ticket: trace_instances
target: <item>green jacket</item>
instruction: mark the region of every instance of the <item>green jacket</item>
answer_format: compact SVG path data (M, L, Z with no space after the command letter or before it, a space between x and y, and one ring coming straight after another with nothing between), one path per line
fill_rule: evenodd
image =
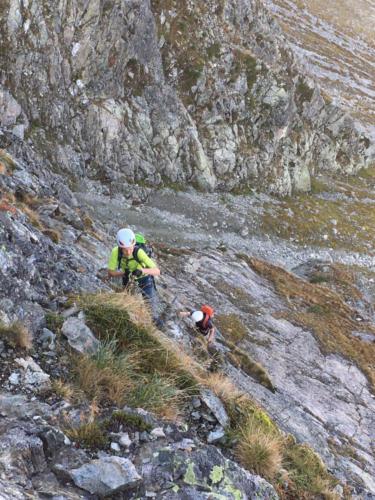
M123 272L127 269L131 272L135 271L136 269L149 268L155 268L157 267L155 263L145 252L141 247L138 251L137 257L140 262L137 261L133 256L127 257L123 256L121 260L120 267ZM118 270L118 254L119 250L118 245L112 249L108 262L108 270L113 271Z

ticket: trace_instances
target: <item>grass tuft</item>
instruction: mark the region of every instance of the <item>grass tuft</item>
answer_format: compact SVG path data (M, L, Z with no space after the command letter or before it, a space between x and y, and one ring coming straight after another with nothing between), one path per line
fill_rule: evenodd
M142 416L125 412L125 411L118 410L113 412L110 418L107 422L107 425L112 425L114 424L121 425L132 430L141 431L148 431L152 430L152 426L143 419Z
M12 347L19 347L26 350L30 350L32 347L32 343L33 339L30 331L25 325L18 321L17 321L9 325L6 325L0 322L0 338L2 338Z
M74 394L74 390L72 386L60 379L56 379L52 381L51 388L52 392L53 392L59 397L67 401L72 401Z
M87 323L102 341L102 345L96 355L90 358L86 356L77 358L74 369L78 385L90 399L95 399L102 404L108 402L121 406L125 404L145 408L165 417L175 417L179 413L178 408L185 397L198 389L198 384L193 372L200 367L163 334L153 327L148 311L140 299L128 293L91 295L79 299L86 315Z
M240 439L238 445L236 446L235 453L240 462L248 469L268 479L273 479L281 467L282 458L281 449L281 439L272 433L265 433L257 424L257 420L249 420L245 428L240 433Z
M223 374L218 372L219 373L211 373L201 381L207 387L214 392L215 395L225 402L230 401L239 397L241 393L239 391L228 377Z
M42 233L49 238L56 244L57 244L60 242L61 238L61 234L59 231L52 229L44 229L43 228Z
M228 340L236 344L243 340L247 335L247 330L240 320L238 315L232 313L230 314L223 314L215 316L215 323L220 331L224 336Z
M52 312L47 312L45 315L46 327L50 330L55 333L60 333L63 324L65 319L62 315Z
M94 421L94 422L85 423L80 426L76 428L71 428L65 429L65 433L69 439L75 442L81 446L85 448L94 449L99 449L103 448L107 446L109 441L102 426L98 422Z
M178 382L172 377L168 379L155 374L150 377L140 379L135 387L129 394L127 400L127 404L132 407L140 407L144 409L152 411L161 416L172 419L176 418L179 413L179 409L183 393L177 386Z
M226 354L229 361L235 366L240 369L248 375L255 379L260 383L267 388L272 391L275 389L269 376L267 372L263 366L259 363L253 360L247 353L230 342L224 342L232 350Z
M285 450L283 460L283 464L288 471L295 490L301 494L304 490L316 495L322 494L328 491L337 484L337 480L332 477L327 471L321 459L309 446L301 444L295 444Z

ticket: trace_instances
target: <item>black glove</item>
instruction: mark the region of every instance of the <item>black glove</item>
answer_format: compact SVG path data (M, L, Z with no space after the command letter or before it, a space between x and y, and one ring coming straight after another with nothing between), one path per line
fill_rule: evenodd
M138 269L136 269L133 273L132 272L133 276L137 277L137 278L142 276L143 274L142 270Z

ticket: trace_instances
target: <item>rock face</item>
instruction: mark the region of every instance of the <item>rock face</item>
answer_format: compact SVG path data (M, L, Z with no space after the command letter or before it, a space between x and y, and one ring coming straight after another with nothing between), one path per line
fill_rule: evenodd
M4 49L0 54L0 67L3 77L0 86L0 126L20 138L26 139L53 169L63 173L74 186L88 177L98 186L98 180L110 185L110 192L128 192L127 183L139 182L148 186L189 183L205 190L245 189L255 185L278 194L289 194L294 190L310 190L311 176L322 169L351 174L371 162L371 147L368 139L356 129L352 120L336 107L327 103L316 86L299 74L293 56L276 24L258 1L233 0L225 2L181 2L165 0L146 0L91 2L86 6L77 0L51 8L47 0L20 4L15 0L4 0L0 8L0 31Z

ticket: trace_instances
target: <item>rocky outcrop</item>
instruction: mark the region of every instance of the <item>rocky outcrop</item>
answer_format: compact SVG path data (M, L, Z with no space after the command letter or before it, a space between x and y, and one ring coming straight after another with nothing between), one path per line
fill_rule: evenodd
M41 0L31 3L5 0L0 7L0 28L3 49L0 54L0 126L33 146L51 170L63 173L73 188L90 180L101 191L100 182L107 184L111 193L121 192L131 197L130 182L150 186L189 184L204 190L244 190L254 186L280 194L309 190L312 176L323 170L351 174L372 162L370 143L345 113L326 101L314 82L306 80L298 71L293 56L276 24L258 1L236 0L221 2L181 2L165 0L146 0L91 2L85 6L76 0L56 6L52 11L48 1Z

